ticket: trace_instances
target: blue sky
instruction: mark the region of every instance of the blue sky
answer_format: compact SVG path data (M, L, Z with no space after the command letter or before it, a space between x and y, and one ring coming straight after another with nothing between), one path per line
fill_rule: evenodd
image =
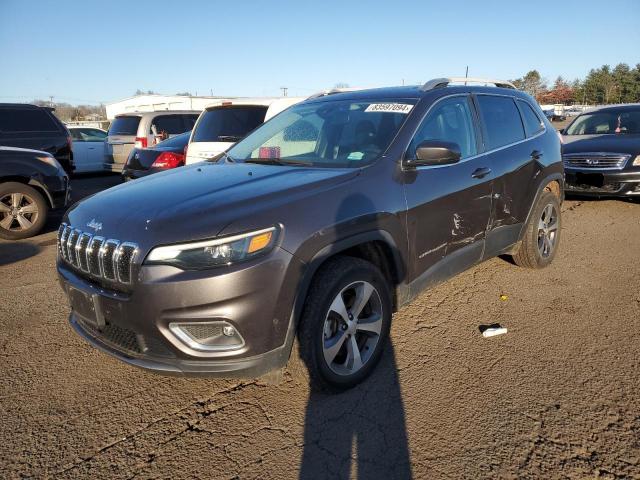
M339 83L367 87L417 83L439 76L463 75L468 64L471 75L515 79L535 67L551 82L558 74L570 79L584 76L590 68L623 62L633 65L640 62L640 0L490 1L345 1L188 1L70 1L0 0L0 102L23 101L54 95L54 100L75 103L107 102L130 96L139 88L170 94L185 91L206 95L252 96L279 95L281 86L288 86L290 95L306 95Z

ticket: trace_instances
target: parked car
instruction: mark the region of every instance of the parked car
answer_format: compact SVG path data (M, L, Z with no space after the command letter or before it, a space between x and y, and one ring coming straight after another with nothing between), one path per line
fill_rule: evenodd
M13 240L26 238L36 235L45 225L49 210L65 207L68 202L70 193L68 176L57 160L48 152L11 147L0 146L0 238Z
M190 131L175 136L163 141L152 147L142 149L134 148L131 152L122 172L123 179L127 181L181 166L185 164L185 153L191 133Z
M640 196L640 104L603 107L583 113L575 118L567 128L561 131L563 138L563 159L566 173L567 191L584 195L607 196Z
M175 169L98 193L69 209L59 230L58 276L71 304L70 324L86 340L127 363L161 372L226 376L256 376L287 364L295 337L315 387L334 389L350 388L368 376L381 356L389 331L392 313L424 290L482 261L503 254L512 255L516 264L537 269L551 264L560 242L563 172L559 137L532 98L506 81L463 79L435 79L420 87L397 87L328 95L298 103L262 125L216 160ZM496 83L497 87L461 85L457 82Z
M283 98L241 98L230 101L217 102L205 108L198 118L191 135L187 152L186 164L190 164L213 158L225 151L257 127L272 117L294 104L305 99L301 97L285 97Z
M160 111L152 112L124 114L116 116L108 129L106 160L105 168L110 171L121 172L133 148L147 148L175 135L192 130L200 112L196 111Z
M70 134L67 128L53 113L52 108L23 104L0 103L0 145L45 151L53 155L67 173L72 173L74 169L72 150L72 142Z
M76 173L84 173L89 172L104 171L105 159L105 150L106 146L107 132L101 129L91 127L67 126L71 135L73 144L72 148Z

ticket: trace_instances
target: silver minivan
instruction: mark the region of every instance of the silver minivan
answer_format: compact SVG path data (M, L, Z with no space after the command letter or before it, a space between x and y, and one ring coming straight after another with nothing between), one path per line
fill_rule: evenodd
M105 159L105 171L121 172L132 149L150 147L167 138L192 130L201 111L156 111L152 112L129 113L117 115L109 127L106 146Z

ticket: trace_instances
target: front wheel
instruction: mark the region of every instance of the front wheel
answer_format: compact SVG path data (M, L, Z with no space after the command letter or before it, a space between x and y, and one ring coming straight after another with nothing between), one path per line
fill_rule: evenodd
M344 256L332 259L320 269L313 281L306 301L299 331L300 353L309 371L313 388L341 390L353 387L369 375L379 360L388 337L392 313L389 286L379 269L369 262L356 258Z
M544 268L552 262L557 252L560 240L561 228L561 218L559 198L551 192L545 190L536 203L528 223L518 251L513 256L513 260L517 265L529 268Z
M48 212L48 207L42 195L35 189L27 185L16 182L7 182L0 185L0 238L12 240L27 238L36 235L41 230L45 223Z

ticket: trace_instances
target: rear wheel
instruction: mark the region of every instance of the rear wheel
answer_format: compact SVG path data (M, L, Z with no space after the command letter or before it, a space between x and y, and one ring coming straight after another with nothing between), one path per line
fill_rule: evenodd
M48 207L44 199L40 193L32 187L16 182L7 182L0 185L0 238L13 240L27 238L37 234L45 224L48 212Z
M299 331L300 353L307 366L313 387L317 389L345 389L353 387L369 375L379 360L388 336L391 318L391 304L389 286L378 268L366 261L350 257L336 257L323 266L314 279L307 298Z
M538 200L527 225L519 250L513 257L514 262L520 266L530 268L544 268L552 262L556 254L559 245L561 229L561 223L560 204L557 196L546 190Z

